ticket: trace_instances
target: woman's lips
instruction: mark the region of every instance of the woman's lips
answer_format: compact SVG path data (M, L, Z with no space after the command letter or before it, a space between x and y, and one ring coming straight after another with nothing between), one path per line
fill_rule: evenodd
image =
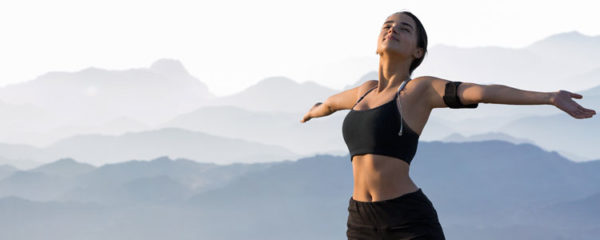
M399 41L396 37L392 36L388 36L387 35L386 40L390 40L390 39L395 41Z

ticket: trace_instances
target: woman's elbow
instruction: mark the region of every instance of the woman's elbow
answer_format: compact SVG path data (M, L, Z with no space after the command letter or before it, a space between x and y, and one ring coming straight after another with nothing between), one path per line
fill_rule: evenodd
M486 97L486 93L489 89L490 85L489 85L472 84L464 89L463 95L463 99L461 99L461 102L466 105L471 104L482 103L486 103L487 99Z

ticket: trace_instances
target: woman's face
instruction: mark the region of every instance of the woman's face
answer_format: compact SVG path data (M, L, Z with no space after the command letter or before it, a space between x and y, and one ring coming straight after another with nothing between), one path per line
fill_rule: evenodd
M408 15L400 13L396 13L388 17L382 26L378 39L377 50L378 55L387 54L400 55L405 57L420 58L422 54L422 49L417 48L417 29L414 20Z

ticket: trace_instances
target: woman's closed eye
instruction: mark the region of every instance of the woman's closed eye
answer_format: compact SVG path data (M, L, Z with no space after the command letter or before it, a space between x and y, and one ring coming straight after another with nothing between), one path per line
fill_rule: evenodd
M410 29L403 27L399 29L402 31L405 31L410 33ZM382 28L386 30L390 28L390 26L384 26L384 27Z

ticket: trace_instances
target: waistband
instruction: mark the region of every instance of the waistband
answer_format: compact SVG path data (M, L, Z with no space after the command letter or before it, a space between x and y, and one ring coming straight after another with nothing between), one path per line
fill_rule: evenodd
M350 198L350 203L358 206L365 205L381 205L395 202L406 199L415 198L423 198L424 194L421 188L417 188L419 189L413 192L406 193L392 199L381 200L379 201L367 202L354 200L352 196Z

